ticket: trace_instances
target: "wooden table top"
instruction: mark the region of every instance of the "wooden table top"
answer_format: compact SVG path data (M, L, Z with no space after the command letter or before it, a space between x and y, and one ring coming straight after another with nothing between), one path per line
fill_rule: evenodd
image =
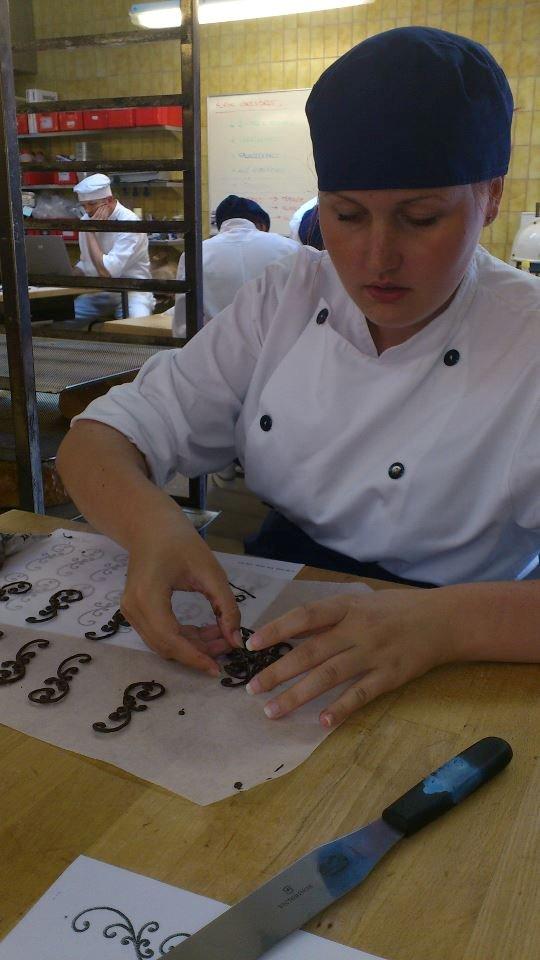
M38 299L64 297L74 297L83 294L91 293L96 291L85 288L45 287L39 287L31 286L28 291L30 300ZM0 303L3 303L3 294L0 283Z
M166 313L140 317L106 321L102 323L94 325L93 329L105 333L116 333L125 334L127 338L134 335L158 335L172 338L172 316Z
M305 929L391 960L537 960L540 940L540 857L538 824L540 805L540 666L480 664L442 668L368 705L328 738L303 764L286 776L205 808L112 767L52 746L0 726L1 799L0 844L2 851L0 936L7 932L75 857L84 854L232 904L317 845L380 816L381 809L441 763L484 735L504 736L514 747L514 758L508 769L443 818L395 847L362 885L313 920ZM60 525L58 521L13 511L0 517L0 531L42 532ZM302 578L355 580L307 568Z

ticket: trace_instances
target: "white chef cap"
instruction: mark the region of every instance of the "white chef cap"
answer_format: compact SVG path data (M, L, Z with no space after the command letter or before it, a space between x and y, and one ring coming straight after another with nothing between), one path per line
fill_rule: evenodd
M111 182L109 177L103 174L98 173L87 177L74 186L74 190L77 194L80 202L84 202L104 199L113 195L110 186Z

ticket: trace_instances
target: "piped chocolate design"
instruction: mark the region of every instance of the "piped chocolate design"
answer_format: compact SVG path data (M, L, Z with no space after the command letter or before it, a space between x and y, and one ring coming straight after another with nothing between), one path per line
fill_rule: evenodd
M260 651L250 651L246 649L246 642L255 631L246 628L240 627L244 647L233 650L227 655L227 659L221 664L228 676L220 681L222 686L229 687L245 686L254 676L279 659L287 652L292 649L292 645L285 642L279 643Z
M69 605L83 599L83 595L80 590L72 589L63 589L53 594L49 599L49 603L43 609L39 610L39 617L31 616L26 618L26 622L33 623L39 623L51 620L58 616L58 611L68 609Z
M162 684L152 681L138 681L127 686L124 692L122 704L108 715L108 720L113 722L114 726L107 726L107 722L99 721L91 725L96 732L103 733L117 732L127 726L131 721L132 713L147 710L147 705L138 701L147 701L156 699L164 695L166 689Z
M48 677L43 681L45 686L32 691L28 694L28 698L34 703L45 704L55 703L61 700L66 696L70 689L70 683L72 679L79 671L79 667L74 664L70 666L68 666L72 660L79 664L86 664L91 662L92 658L89 654L83 653L71 655L71 656L63 660L57 669L57 673L56 677Z
M94 631L89 631L84 634L85 638L96 641L108 638L116 634L121 627L131 627L130 623L124 617L120 610L117 610L113 615L110 620L101 627L101 634L99 634Z
M15 682L24 677L26 672L26 667L37 653L29 648L36 646L40 649L46 649L49 645L49 641L45 639L38 639L27 642L17 652L14 660L7 660L0 663L0 685L3 685Z
M0 602L7 602L11 597L29 592L32 588L32 584L26 581L16 581L5 584L0 588Z

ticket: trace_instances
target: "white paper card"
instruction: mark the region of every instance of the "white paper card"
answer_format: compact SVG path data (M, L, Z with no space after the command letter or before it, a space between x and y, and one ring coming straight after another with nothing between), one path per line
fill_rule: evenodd
M222 903L81 855L69 867L0 944L0 960L98 960L138 960L142 957L158 959L227 909ZM370 954L300 931L264 954L264 960L382 960Z

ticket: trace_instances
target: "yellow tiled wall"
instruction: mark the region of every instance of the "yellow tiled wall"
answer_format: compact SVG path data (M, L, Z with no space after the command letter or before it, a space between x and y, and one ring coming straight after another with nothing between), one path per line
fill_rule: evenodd
M534 210L535 202L540 201L540 3L523 0L376 0L371 4L324 12L203 26L201 30L201 81L203 116L202 147L205 160L203 175L203 207L207 223L206 120L206 97L211 95L309 87L335 58L367 36L393 27L413 24L434 26L467 35L485 44L506 71L514 94L516 110L513 128L513 154L501 211L495 223L483 233L482 241L493 253L507 260L521 210ZM41 52L35 85L58 90L63 97L113 96L177 92L180 84L178 44L170 41L145 47L85 49L75 52ZM33 0L37 36L127 31L130 26L127 13L131 0ZM108 156L174 156L178 146L172 134L136 133L102 137ZM180 192L160 189L137 201L127 197L125 201L158 215L179 213Z

